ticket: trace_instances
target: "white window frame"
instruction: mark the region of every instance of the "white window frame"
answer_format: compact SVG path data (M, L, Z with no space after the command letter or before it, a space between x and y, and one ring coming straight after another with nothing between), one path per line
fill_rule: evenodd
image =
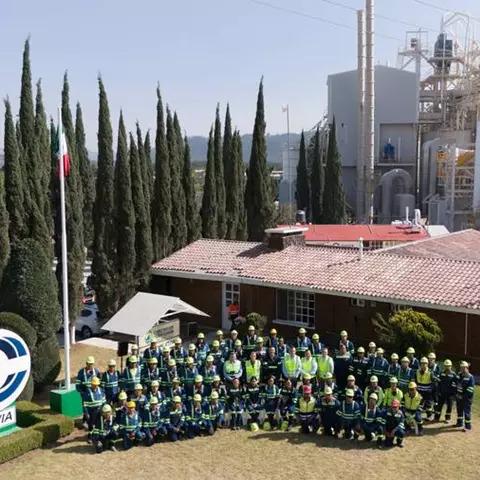
M356 298L351 298L350 301L352 307L365 308L366 304L366 302L364 299Z
M396 304L392 303L390 306L391 312L396 313L400 311L408 310L412 307L408 305L399 304Z
M278 319L280 318L275 319L274 323L296 326L302 326L306 328L315 328L315 293L298 290L291 290L283 289L281 290L277 290L277 318L278 316L278 292L282 292L286 294L286 318ZM307 321L303 321L306 316Z

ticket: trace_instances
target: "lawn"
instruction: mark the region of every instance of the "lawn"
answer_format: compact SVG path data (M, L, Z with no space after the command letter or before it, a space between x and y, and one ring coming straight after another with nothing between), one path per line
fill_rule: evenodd
M76 431L69 437L63 439L51 448L33 451L0 467L0 480L47 480L57 478L72 480L125 480L137 477L159 476L179 480L197 478L244 480L261 477L274 479L283 478L317 479L324 475L331 479L337 479L359 475L370 480L393 478L399 480L416 478L442 480L478 480L480 476L480 463L478 459L480 440L480 390L477 386L474 422L474 430L466 434L448 425L434 424L426 427L425 436L421 438L407 437L404 449L394 448L383 452L362 442L356 442L340 439L326 439L318 435L302 435L296 431L288 432L276 432L220 431L213 437L183 441L175 444L165 443L150 447L138 447L129 451L109 452L99 455L94 454L91 446L86 443L84 431ZM85 357L92 349L78 344L72 353L76 368L83 363ZM94 352L103 367L105 361L112 356L112 351L101 352Z

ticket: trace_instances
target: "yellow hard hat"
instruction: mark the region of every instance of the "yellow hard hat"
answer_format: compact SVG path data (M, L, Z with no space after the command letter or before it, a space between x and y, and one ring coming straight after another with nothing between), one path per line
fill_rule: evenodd
M460 367L467 367L467 368L469 367L469 363L466 361L461 361L460 363Z
M412 382L409 383L408 386L409 389L413 389L417 388L417 384L416 383L412 381Z
M242 345L242 344L241 340L237 339L236 341L235 339L234 346L236 346L237 347Z
M219 397L219 395L217 391L213 391L211 394L211 398L214 399L218 399Z
M254 331L255 329L256 328L252 325L249 325L248 327L248 331Z
M214 357L212 355L208 355L206 358L207 363L208 362L212 362L214 361Z
M140 384L135 384L134 389L135 390L143 390L143 386Z
M354 390L352 389L346 389L345 393L346 397L353 397L354 395Z
M165 353L170 353L170 348L168 346L164 346L162 349L162 352Z
M392 384L396 384L398 383L398 379L395 377L391 377L390 379L390 383Z
M342 330L340 333L340 336L348 336L348 334L346 330Z
M95 362L95 360L93 356L88 356L86 359L86 364L94 364Z
M271 430L271 426L270 422L266 421L263 424L263 428L265 431L269 431Z
M213 378L213 380L211 381L216 382L221 380L221 379L219 375L214 375Z
M250 425L250 430L253 432L255 432L259 430L259 427L257 423L256 422L252 422Z
M319 340L319 336L318 333L314 333L312 336L312 340Z
M263 343L263 337L258 337L256 341L256 343Z
M412 347L408 347L406 353L409 354L415 354L415 349Z
M182 343L182 339L180 337L176 337L174 340L174 344L177 345Z
M154 405L158 404L158 398L155 396L154 396L150 399L149 403L150 405Z
M138 360L136 355L132 355L128 357L128 362L131 363L137 363L138 361Z
M125 391L121 391L118 396L118 399L122 401L127 399L128 398L126 393Z
M426 357L422 357L420 360L420 363L423 364L428 364L428 359Z
M151 387L159 387L159 381L157 380L153 380L151 383Z
M199 334L198 332L197 339L204 339L205 337L204 333L200 332Z
M357 348L357 353L365 353L365 351L364 347L361 346Z
M371 341L368 346L370 347L368 348L375 348L376 346L375 342Z
M158 359L156 357L152 357L148 359L148 363L151 364L158 364Z
M384 349L380 347L377 349L377 353L382 354L384 353Z
M378 399L378 395L376 393L372 393L369 395L369 399L373 399L377 401Z
M311 374L307 373L306 373L303 375L303 379L308 380L310 380L312 378Z
M405 356L406 357L402 357L401 362L402 363L410 363L410 359L409 358Z
M194 361L193 357L189 357L191 356L187 357L186 362L188 364L193 364L194 362Z
M138 351L139 349L139 348L137 344L133 344L131 347L131 350L134 351Z
M277 330L274 328L273 327L270 331L270 334L274 335L272 334L277 334Z
M110 359L107 363L107 366L116 366L116 361L114 359Z
M355 376L353 375L348 375L347 380L348 381L355 381Z
M104 404L102 407L102 413L111 413L112 411L112 409L110 405L108 404Z
M212 345L214 347L218 347L220 346L220 342L217 340L213 340Z
M370 382L378 382L378 377L376 375L372 375L370 378Z
M216 335L221 336L219 335L223 335L223 331L219 329L218 331L217 329Z
M332 379L333 377L332 373L330 372L326 372L324 376L325 379Z
M329 395L333 393L333 391L331 387L327 386L326 386L324 390L324 394L327 395Z
M196 383L204 381L203 380L203 376L201 375L196 375L194 379L194 380Z
M236 330L232 330L230 333L231 336L238 335L238 331Z
M394 353L392 353L391 358L393 360L398 360L399 358L398 354Z
M200 394L196 393L198 394L194 394L193 399L196 402L201 402L202 398Z
M195 344L191 343L192 344L189 344L188 350L191 351L196 349L196 348Z
M181 403L181 397L179 396L174 396L173 398L173 402L176 403Z
M99 378L95 376L93 377L92 377L91 381L91 385L97 385L97 387L101 383Z
M430 352L427 357L428 359L435 360L436 358L436 354L434 352Z
M298 334L305 334L306 332L305 328L301 327L298 332L300 333Z
M130 408L135 408L136 406L135 402L134 401L130 401L127 403L127 407Z
M175 377L172 379L172 383L181 383L181 382L179 377Z
M168 365L169 366L175 366L176 364L176 363L175 359L171 358L170 360L169 358Z
M452 361L448 359L446 359L443 364L444 364L445 367L451 367L452 365Z

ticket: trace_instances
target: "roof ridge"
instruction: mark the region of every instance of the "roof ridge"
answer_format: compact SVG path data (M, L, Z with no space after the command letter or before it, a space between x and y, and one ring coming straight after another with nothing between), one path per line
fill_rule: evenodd
M451 258L439 256L432 256L400 254L391 254L387 252L373 251L369 254L374 254L396 259L401 258L408 259L414 261L442 262L474 264L480 264L480 261L467 259Z

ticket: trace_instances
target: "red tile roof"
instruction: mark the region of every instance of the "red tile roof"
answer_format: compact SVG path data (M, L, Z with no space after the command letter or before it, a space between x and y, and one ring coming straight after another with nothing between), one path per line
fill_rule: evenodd
M177 276L176 275L211 278L234 277L240 282L273 286L311 289L319 292L403 302L418 305L474 311L480 310L480 262L467 260L443 258L439 256L431 255L422 247L424 253L416 255L385 251L365 252L360 260L357 250L331 247L302 247L292 246L280 251L275 251L260 243L213 240L199 240L154 265L152 269L153 274ZM465 239L471 237L467 232ZM459 235L457 242L462 241Z
M307 242L356 242L360 237L365 241L397 241L408 242L430 237L428 233L423 227L416 228L408 227L404 225L380 225L376 224L370 225L357 224L337 225L318 225L310 224L304 226L309 228L305 233L305 238Z

